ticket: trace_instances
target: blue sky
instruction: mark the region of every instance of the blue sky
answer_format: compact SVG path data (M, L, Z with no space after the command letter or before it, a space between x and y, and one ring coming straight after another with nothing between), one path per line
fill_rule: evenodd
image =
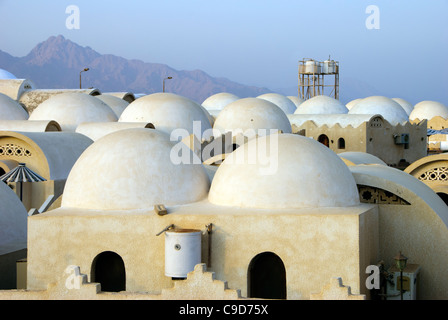
M340 63L341 95L358 81L390 97L402 97L414 103L424 100L436 100L448 105L447 75L448 31L448 0L413 1L415 0L317 0L310 1L275 0L170 0L166 1L138 0L121 1L109 0L71 1L51 0L0 0L0 49L15 56L24 56L38 43L53 35L59 34L83 46L89 46L100 53L109 53L127 58L166 64L178 70L189 70L200 69L215 77L224 77L240 83L267 87L271 89L297 87L298 63L302 58L327 59L329 55ZM80 28L69 30L66 26L66 8L70 5L76 5L80 11ZM365 9L370 5L375 5L379 10L380 29L368 29L365 24L370 15Z

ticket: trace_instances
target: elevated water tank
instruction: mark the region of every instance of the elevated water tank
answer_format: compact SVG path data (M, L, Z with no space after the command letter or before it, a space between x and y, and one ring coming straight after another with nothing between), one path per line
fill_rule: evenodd
M305 62L305 73L314 74L322 73L321 72L321 67L320 63L314 60L309 60Z
M336 73L336 64L334 60L327 60L323 62L322 68L322 72L326 74L332 74Z
M165 275L174 278L186 278L188 273L194 270L195 265L201 263L201 231L192 229L173 229L165 232Z

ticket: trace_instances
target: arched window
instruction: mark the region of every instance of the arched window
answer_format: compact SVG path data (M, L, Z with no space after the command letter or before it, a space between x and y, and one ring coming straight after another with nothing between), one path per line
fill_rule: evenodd
M339 138L338 141L338 149L345 149L345 142L344 138Z
M115 253L110 251L105 251L96 256L92 263L91 274L92 282L96 282L101 284L101 291L110 292L114 292L125 291L126 287L125 267L122 259L119 255Z
M286 299L286 273L284 265L281 259L275 254L271 252L265 252L259 254L252 259L249 265L248 272L248 297L271 299Z
M328 136L324 135L326 134L322 134L318 137L318 141L328 147L329 147L329 140Z

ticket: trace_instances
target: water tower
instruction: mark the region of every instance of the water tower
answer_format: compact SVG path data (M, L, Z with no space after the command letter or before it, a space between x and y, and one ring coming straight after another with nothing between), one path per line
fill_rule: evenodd
M299 98L306 100L315 96L322 95L327 95L335 99L339 99L339 62L329 59L322 62L313 59L305 58L299 62L299 77L298 94ZM333 81L325 81L326 77L334 78ZM330 93L326 94L325 91Z

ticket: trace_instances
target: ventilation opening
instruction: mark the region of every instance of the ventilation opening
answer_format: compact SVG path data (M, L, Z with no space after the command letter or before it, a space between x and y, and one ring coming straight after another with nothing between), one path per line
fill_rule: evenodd
M446 204L448 205L448 195L447 193L439 192L437 194L445 203Z
M345 149L345 142L344 138L339 138L338 141L338 149Z
M281 259L276 254L269 252L265 252L254 257L250 263L248 270L248 296L254 298L277 299L286 299L286 273L284 265Z
M117 254L113 252L108 251L99 254L92 262L92 267L91 276L92 282L96 282L101 284L101 291L108 292L116 292L125 291L125 285L126 281L125 276L125 268L124 263L121 257Z

